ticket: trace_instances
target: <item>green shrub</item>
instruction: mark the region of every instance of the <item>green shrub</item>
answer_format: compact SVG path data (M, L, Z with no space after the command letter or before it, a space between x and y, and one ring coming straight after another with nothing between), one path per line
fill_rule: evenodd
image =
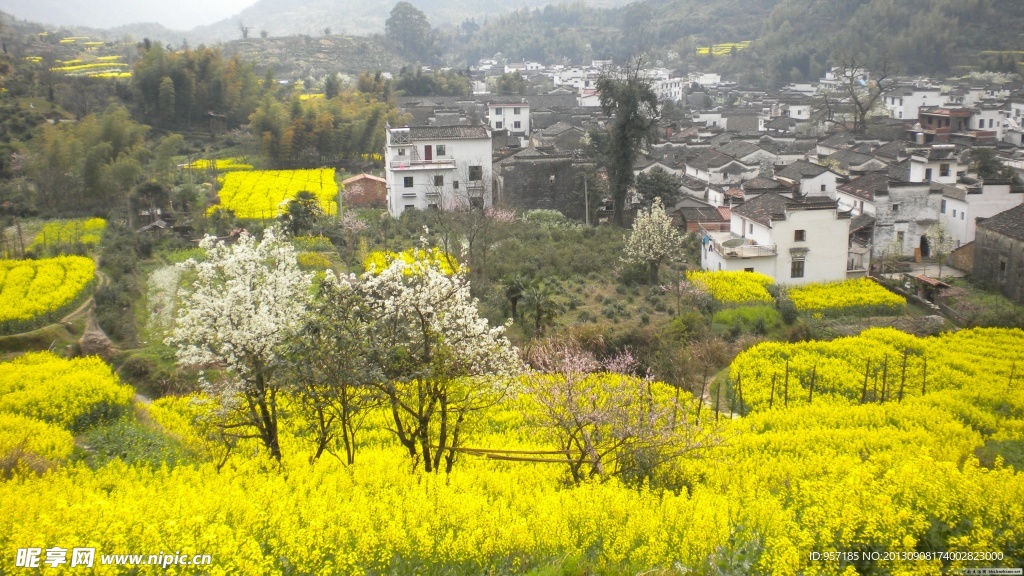
M776 301L776 306L782 319L785 324L790 325L798 318L798 311L793 301L782 294Z
M781 317L779 312L773 307L766 305L760 306L744 306L724 309L716 315L715 322L723 325L731 336L736 337L742 332L764 335L772 328L779 325Z

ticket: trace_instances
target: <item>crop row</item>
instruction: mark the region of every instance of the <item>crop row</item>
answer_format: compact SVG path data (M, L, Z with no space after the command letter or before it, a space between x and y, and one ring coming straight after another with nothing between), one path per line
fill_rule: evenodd
M0 333L14 333L32 329L42 324L53 321L69 311L87 295L87 288L92 284L95 273L95 263L89 258L78 256L59 256L54 258L35 260L0 260Z
M225 175L223 187L220 191L220 208L232 210L237 217L248 219L270 219L281 215L286 209L289 202L294 199L299 192L306 191L313 193L319 201L320 207L326 214L337 214L338 188L333 168L312 170L248 171L235 171ZM216 206L210 210L217 210Z

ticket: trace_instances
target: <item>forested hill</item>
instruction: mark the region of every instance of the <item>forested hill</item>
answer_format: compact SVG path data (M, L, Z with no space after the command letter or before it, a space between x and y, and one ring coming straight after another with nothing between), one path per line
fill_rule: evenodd
M906 73L943 73L958 65L976 65L995 57L982 51L1024 51L1024 5L1018 0L716 0L648 0L619 8L597 10L583 4L564 4L539 10L522 10L490 20L476 30L461 29L457 41L458 49L467 61L501 52L506 58L584 61L588 58L625 58L642 52L670 66L692 63L701 67L760 76L773 83L814 79L852 47L872 58L887 54ZM694 54L698 47L750 40L751 46L736 58L711 58Z
M364 35L383 32L390 11L398 1L365 2L358 0L259 0L236 16L192 31L191 36L209 41L213 39L224 40L240 37L240 23L249 28L251 34L255 35L264 30L271 36L282 36L298 34L319 35L328 27L335 34ZM487 18L506 13L511 10L544 6L551 0L516 0L512 3L501 0L411 0L412 4L426 15L431 25L435 27L458 24L468 19L482 22ZM587 0L592 9L613 7L625 4L629 0Z

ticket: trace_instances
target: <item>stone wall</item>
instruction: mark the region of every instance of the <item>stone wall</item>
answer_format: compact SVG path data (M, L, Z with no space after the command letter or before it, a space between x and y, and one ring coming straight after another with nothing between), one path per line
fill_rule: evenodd
M986 287L999 291L1019 304L1024 305L1024 242L996 232L979 227L975 238L973 276Z

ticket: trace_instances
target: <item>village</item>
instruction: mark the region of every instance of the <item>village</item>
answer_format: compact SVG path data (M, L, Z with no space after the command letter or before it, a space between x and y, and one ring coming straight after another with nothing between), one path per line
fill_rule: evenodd
M841 280L900 269L899 261L936 261L969 274L1020 303L1024 301L1024 262L1022 258L1024 142L1024 101L1019 86L980 81L941 84L922 78L885 78L880 86L865 69L833 69L817 83L795 84L776 92L748 91L714 74L698 73L673 79L667 69L649 68L644 71L659 99L676 113L657 124L658 142L646 148L634 163L634 175L657 173L671 175L679 190L669 210L680 229L701 235L703 269L761 271L785 285ZM606 126L595 83L611 62L595 61L589 66L546 66L533 62L504 64L484 59L476 68L478 92L471 97L400 97L398 105L414 119L407 127L389 126L385 156L386 206L394 217L411 208L428 209L459 192L480 207L502 206L522 211L540 209L590 214L602 222L602 199L572 193L578 172L595 168L594 159L585 153L588 131ZM528 82L553 86L544 93L509 96L485 93L487 74L516 74ZM858 105L864 105L872 129L854 133ZM630 207L634 210L642 203L634 193Z

